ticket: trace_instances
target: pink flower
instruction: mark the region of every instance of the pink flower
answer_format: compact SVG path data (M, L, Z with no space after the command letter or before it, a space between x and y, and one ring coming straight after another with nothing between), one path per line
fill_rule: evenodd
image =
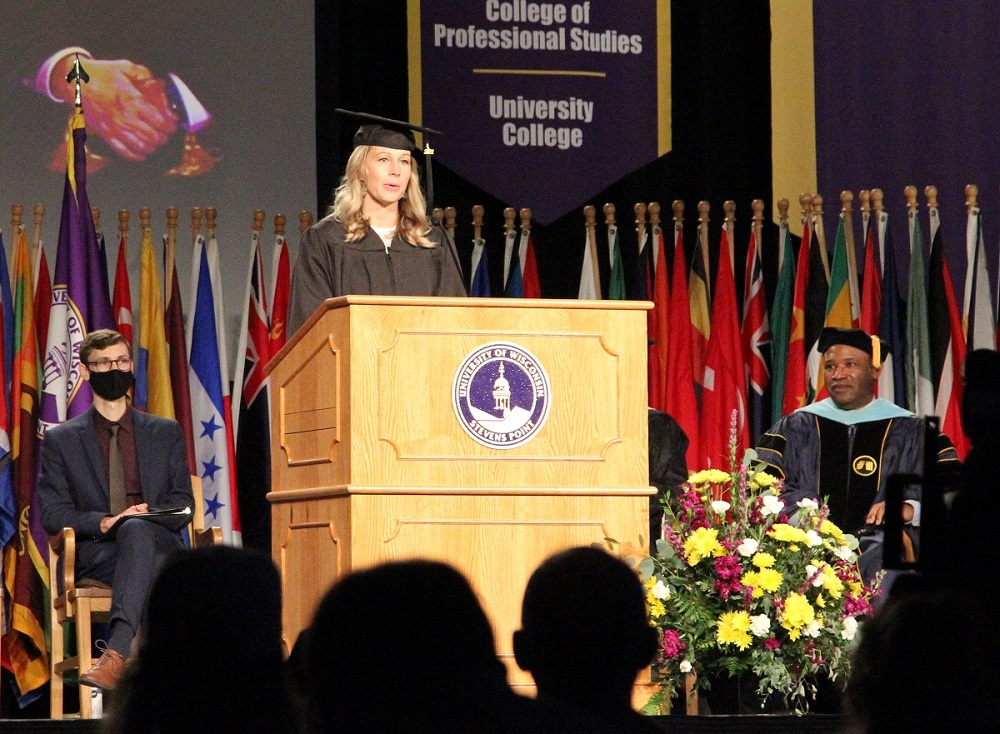
M766 649L771 650L776 650L781 647L781 643L776 637L770 637L765 640L765 645Z
M663 657L669 659L678 658L686 649L686 645L680 639L678 632L672 629L668 629L663 632L662 647Z

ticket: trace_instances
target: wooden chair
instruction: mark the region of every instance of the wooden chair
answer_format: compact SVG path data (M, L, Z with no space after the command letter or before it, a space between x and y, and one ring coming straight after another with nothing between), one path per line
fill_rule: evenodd
M109 622L111 606L111 588L105 583L91 579L76 579L74 570L76 549L75 532L72 528L64 528L57 534L50 537L49 574L50 592L50 616L52 624L50 666L51 682L50 716L53 720L66 718L64 710L64 685L67 679L76 679L80 673L89 670L93 663L91 625L96 622ZM189 531L194 547L222 544L222 529L217 527L205 528L204 500L200 477L192 476L194 506ZM94 718L90 687L79 685L80 705L80 719ZM66 632L72 632L75 639L76 654L66 657Z

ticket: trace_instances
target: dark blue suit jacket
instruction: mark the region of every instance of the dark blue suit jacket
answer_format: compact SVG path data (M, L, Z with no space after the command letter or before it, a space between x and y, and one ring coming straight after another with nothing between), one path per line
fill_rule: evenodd
M47 431L41 447L41 472L38 489L43 528L52 535L67 526L76 530L78 539L101 538L100 521L110 514L110 498L106 465L102 456L93 418L95 408L91 407L87 412ZM142 496L151 509L184 506L193 507L192 490L186 462L184 437L178 422L136 411L132 412Z

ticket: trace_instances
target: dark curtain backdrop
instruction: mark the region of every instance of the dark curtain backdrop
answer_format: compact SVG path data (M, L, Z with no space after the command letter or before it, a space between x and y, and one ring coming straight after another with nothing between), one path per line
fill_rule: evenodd
M723 215L722 202L728 198L737 202L737 283L741 281L754 198L764 199L766 218L772 209L770 115L770 21L768 0L704 2L691 1L671 3L673 150L658 160L616 182L590 201L598 210L597 242L600 256L608 252L602 207L607 201L616 204L627 273L630 277L637 251L633 207L636 202L659 201L669 237L670 204L675 198L685 201L685 242L690 252L696 239L697 201L704 199L712 204L710 239L713 278ZM332 111L336 106L405 120L408 112L408 79L405 0L317 0L316 20L318 212L325 213L349 152L356 125L342 122ZM499 202L438 164L434 165L435 203L439 206L455 206L459 213L456 239L467 270L472 246L471 206L482 203L486 210L484 229L494 295L501 292L503 207L531 207L531 201ZM546 298L576 298L583 256L584 222L581 208L546 226L533 226L542 292ZM621 100L623 114L627 114L629 100L654 90L624 89ZM773 283L776 261L764 254L768 279ZM601 258L603 284L608 284L606 256ZM774 227L768 225L765 242L776 239ZM434 141L437 148L449 144L446 136ZM545 176L545 171L524 171L525 176ZM608 155L614 155L615 141L608 141Z

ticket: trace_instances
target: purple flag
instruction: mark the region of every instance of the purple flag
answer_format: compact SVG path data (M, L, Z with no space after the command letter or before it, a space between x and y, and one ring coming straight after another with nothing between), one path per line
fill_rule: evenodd
M107 279L102 273L99 248L90 206L86 191L86 130L83 112L79 108L70 121L70 135L67 147L67 170L62 208L47 342L44 354L39 434L44 435L45 430L85 411L93 401L89 384L81 378L79 366L79 346L86 334L94 329L115 327L108 291Z

